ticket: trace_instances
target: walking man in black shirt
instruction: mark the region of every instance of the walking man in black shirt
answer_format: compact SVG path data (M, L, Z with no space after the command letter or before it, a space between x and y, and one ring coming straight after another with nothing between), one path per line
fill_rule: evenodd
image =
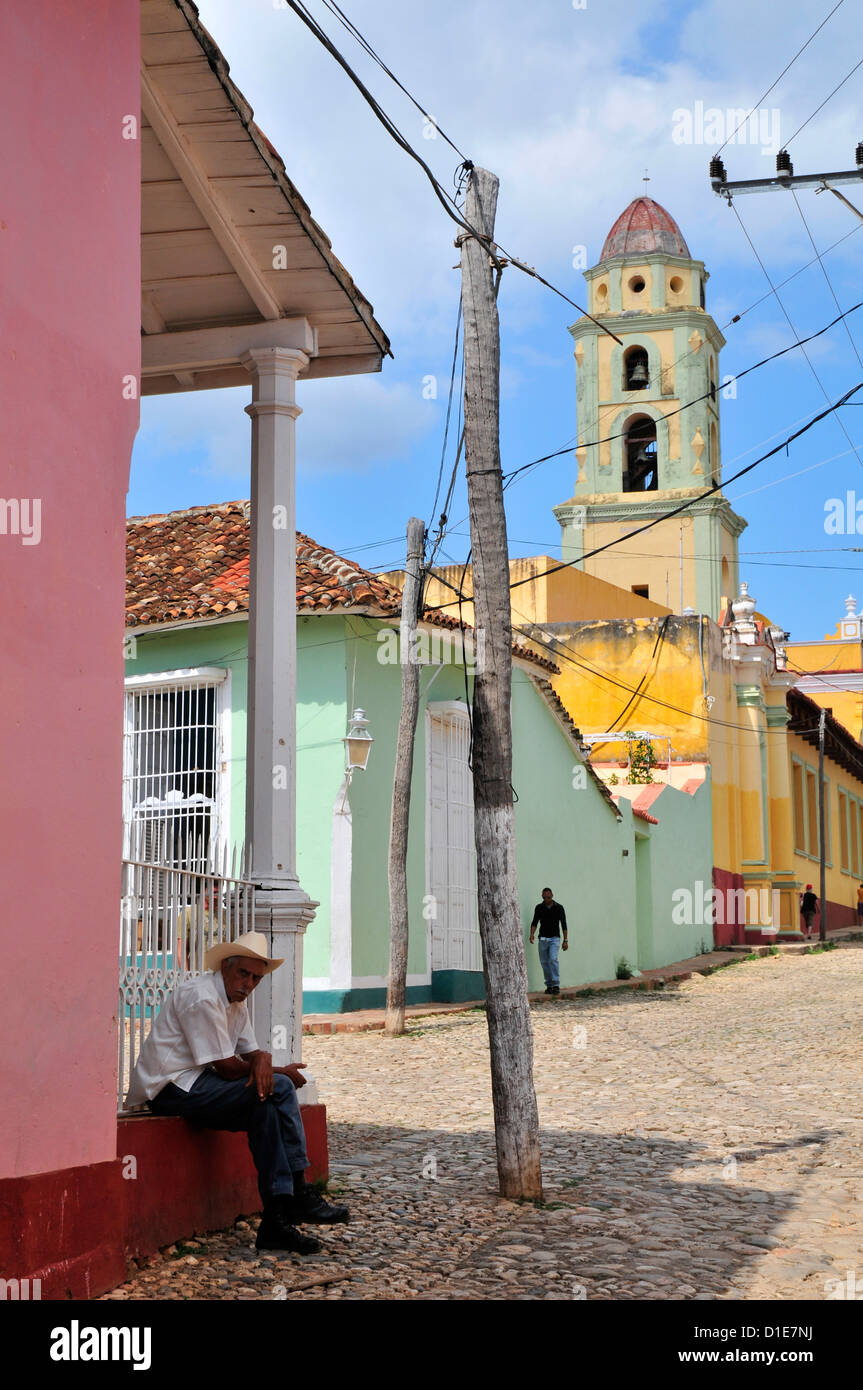
M539 958L543 971L546 984L545 994L559 994L559 979L558 956L560 948L560 927L563 932L563 951L568 950L568 940L566 916L563 906L554 901L552 890L547 887L542 890L542 902L536 905L530 928L530 944L534 943L536 928L539 924Z
M804 936L810 936L814 918L819 905L817 896L812 890L812 884L807 884L805 892L800 895L800 908L804 923Z

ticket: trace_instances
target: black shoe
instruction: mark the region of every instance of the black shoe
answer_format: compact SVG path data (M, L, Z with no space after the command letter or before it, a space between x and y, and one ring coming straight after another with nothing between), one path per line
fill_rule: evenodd
M302 1254L310 1254L318 1252L321 1247L319 1241L299 1231L280 1216L264 1214L259 1227L256 1242L256 1250L261 1251L278 1251Z
M546 986L544 993L547 995L551 994L553 992L551 987L550 986Z
M559 995L560 991L559 987L552 987L549 992L553 995Z
M331 1204L324 1200L313 1187L304 1187L299 1194L285 1199L284 1219L297 1224L323 1224L328 1225L349 1222L349 1210L346 1206Z

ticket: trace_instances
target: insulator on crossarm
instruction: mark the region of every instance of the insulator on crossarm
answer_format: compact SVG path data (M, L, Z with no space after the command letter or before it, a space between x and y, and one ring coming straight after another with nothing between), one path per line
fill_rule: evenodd
M726 181L726 172L724 164L720 157L716 156L710 160L710 180L714 189L722 186Z
M793 174L793 167L790 156L786 150L780 150L776 158L776 169L777 177L782 178L790 178Z

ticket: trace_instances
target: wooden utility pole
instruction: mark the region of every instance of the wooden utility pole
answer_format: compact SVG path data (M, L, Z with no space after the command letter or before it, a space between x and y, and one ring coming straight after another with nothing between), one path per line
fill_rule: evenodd
M465 450L473 563L473 597L478 660L474 680L473 711L473 770L478 909L486 991L498 1173L501 1196L541 1200L542 1186L537 1106L533 1081L533 1046L524 945L517 888L512 785L511 677L512 641L508 551L499 444L499 325L490 253L493 237L499 181L490 171L472 168L466 192L465 219L484 239L467 233L458 238L461 246L465 383L464 406Z
M402 699L398 730L394 776L388 870L390 919L390 949L385 1032L389 1035L403 1034L405 1030L405 999L409 926L407 880L407 859L410 801L415 735L419 705L420 669L416 649L416 633L421 594L425 528L422 520L411 517L407 527L407 555L399 640Z
M826 723L826 710L821 708L819 720L819 849L820 853L819 916L819 940L826 943L827 937L826 874L826 832L824 762Z

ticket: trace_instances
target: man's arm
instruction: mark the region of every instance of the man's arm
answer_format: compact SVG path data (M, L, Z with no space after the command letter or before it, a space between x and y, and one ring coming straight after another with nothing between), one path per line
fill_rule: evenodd
M246 1054L243 1058L234 1056L216 1061L210 1064L212 1068L222 1079L233 1080L248 1077L246 1085L255 1085L261 1101L273 1093L273 1071L271 1053L259 1050Z
M265 1095L271 1095L273 1090L272 1076L279 1074L287 1076L298 1090L307 1083L301 1071L308 1065L303 1063L293 1063L282 1066L273 1066L270 1053L257 1050L213 1065L215 1070L226 1079L235 1079L244 1075L250 1075L249 1085L256 1074L255 1067L256 1059L265 1059L269 1064L269 1080ZM257 1064L262 1069L266 1081L266 1069L264 1061ZM263 1099L260 1086L258 1095ZM225 1066L225 1071L218 1070Z
M560 920L563 936L563 941L562 950L568 950L568 931L565 911L562 905L559 904L560 912Z
M530 943L533 944L535 937L535 930L537 925L539 914L539 909L540 905L537 905L534 912L533 918L530 925Z

